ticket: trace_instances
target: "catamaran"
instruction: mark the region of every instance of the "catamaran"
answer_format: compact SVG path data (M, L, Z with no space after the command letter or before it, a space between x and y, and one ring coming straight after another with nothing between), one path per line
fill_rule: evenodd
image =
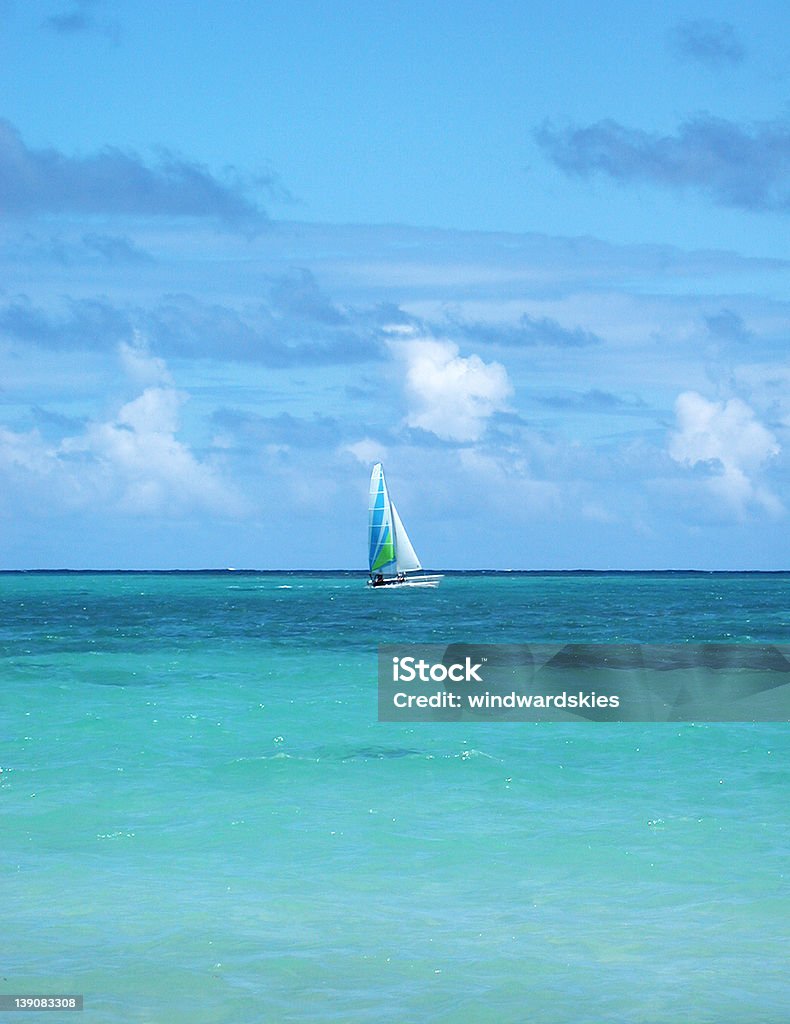
M369 560L370 576L367 586L378 587L408 586L413 587L437 587L442 577L438 574L423 574L416 576L407 575L421 570L422 566L400 518L395 505L390 499L381 462L377 463L372 470L370 485L369 510Z

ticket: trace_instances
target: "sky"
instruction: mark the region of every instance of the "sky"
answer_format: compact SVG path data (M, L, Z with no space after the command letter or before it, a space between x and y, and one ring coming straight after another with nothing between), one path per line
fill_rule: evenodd
M417 551L430 568L569 569L790 569L790 244L790 77L786 57L790 10L785 3L459 2L200 1L0 0L0 568L366 568L367 490L371 464L380 460Z

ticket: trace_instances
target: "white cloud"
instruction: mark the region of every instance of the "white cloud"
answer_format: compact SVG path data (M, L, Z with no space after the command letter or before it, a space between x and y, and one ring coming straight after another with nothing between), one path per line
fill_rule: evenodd
M119 512L141 515L173 512L181 515L198 509L227 514L239 514L244 505L234 490L225 483L214 466L197 458L189 446L177 437L180 426L180 409L188 396L168 385L147 387L140 395L122 406L111 419L90 421L81 433L63 438L59 443L48 443L38 431L21 433L0 429L0 468L20 486L26 481L32 496L46 494L48 508L76 508L96 505ZM124 361L131 360L132 376L153 375L164 381L170 379L164 363L131 346L123 346L121 356Z
M0 427L0 468L15 468L24 470L40 475L46 475L52 467L55 457L52 447L46 444L38 431L34 430L27 433L19 433Z
M535 479L531 474L527 459L513 454L494 455L477 449L463 449L458 454L459 463L474 488L488 507L496 507L500 522L515 521L520 523L529 518L547 515L557 516L561 511L561 488L553 481Z
M349 453L361 464L369 466L378 461L380 461L386 457L386 450L384 445L370 438L366 437L357 442L344 446L341 450Z
M214 469L196 458L190 449L175 436L179 428L179 410L186 397L174 388L148 388L137 398L121 407L115 419L91 424L81 436L64 439L59 449L64 456L86 455L103 489L107 489L124 511L141 514L196 507L218 511L229 511L234 504Z
M507 400L514 393L505 368L498 362L485 363L478 355L460 356L458 346L451 342L424 338L392 343L393 348L406 362L406 390L412 406L407 419L408 424L431 432L443 440L460 441L477 441L484 432L487 420L495 411L507 409Z
M154 384L172 384L172 378L163 359L151 355L147 343L139 332L135 331L133 343L122 342L119 346L119 353L122 365L127 375L134 381L142 386L148 386Z
M774 434L757 420L754 410L739 398L733 398L725 402L710 401L697 392L690 391L680 394L675 403L677 430L670 435L668 453L673 460L686 467L708 466L712 474L705 483L716 498L724 501L741 514L749 504L759 504L772 514L780 514L783 505L772 492L759 483L758 476L765 464L780 452L780 446Z

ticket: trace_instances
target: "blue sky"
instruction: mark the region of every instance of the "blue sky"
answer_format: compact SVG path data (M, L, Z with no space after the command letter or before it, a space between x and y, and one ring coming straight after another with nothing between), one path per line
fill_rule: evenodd
M430 566L520 568L789 568L790 390L787 226L790 209L790 84L785 51L790 15L785 4L481 3L111 3L98 0L0 0L0 561L4 567L364 567L367 480L371 463L381 458L416 547Z

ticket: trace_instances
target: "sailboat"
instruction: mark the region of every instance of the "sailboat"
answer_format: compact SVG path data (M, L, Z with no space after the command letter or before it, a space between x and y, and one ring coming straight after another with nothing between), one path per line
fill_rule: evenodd
M372 470L370 485L369 510L369 561L370 575L368 585L374 587L436 587L443 576L424 574L413 576L408 574L420 571L422 566L406 531L395 505L390 498L381 462L377 463Z

